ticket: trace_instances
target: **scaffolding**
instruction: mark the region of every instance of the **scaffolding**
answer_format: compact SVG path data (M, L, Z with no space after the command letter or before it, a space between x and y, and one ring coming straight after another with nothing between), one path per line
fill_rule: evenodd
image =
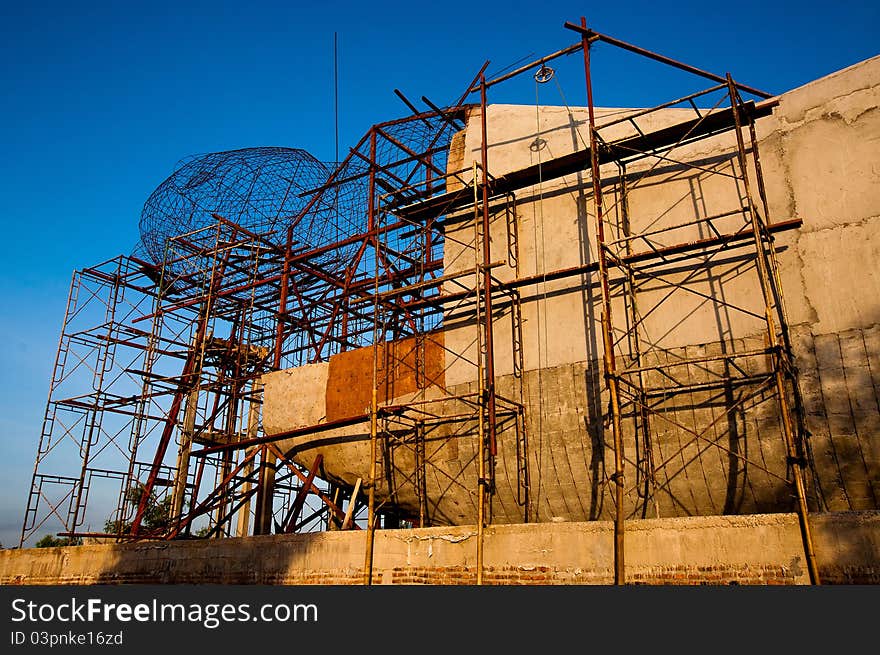
M161 234L148 242L154 258L121 257L74 274L22 534L22 544L52 518L64 526L59 534L121 540L223 537L336 529L366 529L363 583L372 584L376 529L448 523L428 486L431 479L462 490L476 513L476 584L483 584L485 528L493 523L498 452L504 448L514 463L515 510L523 522L533 521L538 492L532 487L529 405L524 388L523 289L564 279L598 305L601 364L594 403L607 407L597 419L597 449L612 453L614 583L625 584L625 521L659 515L661 502L674 502L670 481L706 450L719 450L735 472L740 464L760 469L786 486L799 520L811 582L819 584L809 525L811 459L779 274L774 234L799 226L799 221L771 221L754 123L773 110L769 94L596 32L583 21L564 25L580 37L570 46L487 80L487 61L455 102L441 108L423 96L424 112L396 89L411 115L375 125L319 183L321 167L304 156L314 186L296 191L275 186L268 192L297 202L254 224L202 206L186 206L201 216L184 234L173 234L174 221L163 215ZM536 88L554 78L551 62L578 53L583 59L586 135L572 152L494 176L488 120L490 93L519 78L532 78ZM368 354L369 392L364 411L268 435L261 424L262 375L344 355ZM586 253L582 265L523 274L518 193L569 175L578 175L578 203L592 208L592 226L583 228ZM591 49L599 42L713 82L709 88L610 120L597 116L593 95ZM730 188L731 206L659 218L638 213L639 187L670 168L676 175L717 178ZM285 439L368 425L369 472L351 485L326 472L320 452L305 464L297 451L281 448ZM694 296L724 316L716 342L696 348L668 345L655 329L659 312L676 326L691 320ZM766 434L777 434L784 448L783 468L753 460L740 446L756 412ZM725 158L695 162L688 147L727 135L733 139ZM107 508L89 502L92 481L111 480L116 504L103 529ZM438 461L453 440L469 464L452 476ZM480 135L474 161L450 156L466 133ZM512 366L511 382L500 389L496 361L502 349ZM446 337L454 329L470 335L466 349L451 351ZM731 296L723 291L733 278L752 292ZM681 446L671 451L663 436L675 432ZM497 339L499 320L511 336L504 344ZM164 521L154 521L150 507L165 507ZM451 369L468 384L447 384ZM77 461L78 476L57 474ZM539 117L534 152L542 149Z

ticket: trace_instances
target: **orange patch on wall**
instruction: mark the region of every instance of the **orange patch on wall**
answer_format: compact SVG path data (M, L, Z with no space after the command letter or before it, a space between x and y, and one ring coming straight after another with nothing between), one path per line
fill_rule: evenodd
M397 341L380 343L377 347L377 397L380 404L395 398L431 386L443 387L445 383L444 367L443 332L435 332L418 338L412 337ZM369 412L372 398L374 347L370 346L339 353L330 357L326 395L326 420L331 421L358 416Z

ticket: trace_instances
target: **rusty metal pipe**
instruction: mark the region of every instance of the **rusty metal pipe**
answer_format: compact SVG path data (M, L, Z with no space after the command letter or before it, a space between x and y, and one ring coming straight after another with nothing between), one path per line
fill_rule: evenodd
M598 40L645 57L720 83L726 83L725 77L714 74L665 56L606 35L587 28L582 22L581 26L566 21L564 27L583 34L583 47L587 48L591 42ZM741 90L765 99L772 97L772 94L744 85L737 83L736 87Z
M616 507L614 527L614 580L617 585L625 584L624 529L624 463L621 424L619 392L619 381L617 376L612 329L612 311L610 294L607 255L605 248L604 223L600 172L591 76L590 47L585 18L581 18L583 47L590 134L591 173L596 211L597 247L597 258L601 283L603 308L601 320L603 342L605 377L609 390L612 418L612 429L615 469L612 479L615 486L615 501Z

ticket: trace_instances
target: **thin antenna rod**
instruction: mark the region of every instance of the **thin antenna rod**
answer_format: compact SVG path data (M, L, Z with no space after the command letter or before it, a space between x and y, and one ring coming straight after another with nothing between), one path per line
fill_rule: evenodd
M333 58L334 100L334 165L333 163L334 172L339 166L340 161L339 154L339 119L338 96L338 65L337 42L337 32L334 31L333 50ZM336 185L334 197L335 225L335 237L338 242L341 237L340 231L339 210L339 186Z

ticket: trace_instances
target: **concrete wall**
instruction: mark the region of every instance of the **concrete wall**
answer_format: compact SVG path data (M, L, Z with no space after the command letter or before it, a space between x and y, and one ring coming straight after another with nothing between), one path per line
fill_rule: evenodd
M365 538L364 531L337 532L119 545L100 545L0 551L0 584L213 584L362 584ZM788 514L630 521L627 525L627 582L631 584L808 584L796 516ZM484 546L484 581L488 584L538 585L609 584L613 581L612 527L608 522L564 523L493 526L486 530ZM473 525L456 527L377 531L374 554L374 584L475 584L476 537ZM824 584L880 584L880 512L814 515L813 521L815 548Z
M778 237L785 293L791 324L810 324L814 333L825 334L877 325L880 271L858 263L874 261L880 247L876 234L880 203L877 190L880 129L880 60L879 56L779 96L773 115L757 122L761 159L772 222L801 218L802 229ZM648 160L627 170L629 209L634 233L678 224L742 206L742 189L717 173L733 172L733 134L724 134L676 150L673 156L702 166L703 172ZM504 265L493 270L502 281L596 261L591 185L588 170L520 191L518 200L519 270ZM522 292L534 301L525 307L527 370L601 358L602 345L594 339L599 297L587 278L538 284ZM539 132L534 107L491 105L488 109L490 170L496 176L572 152L587 137L583 110L542 107ZM761 320L719 310L718 303L682 293L683 305L661 311L646 322L645 332L656 335L652 346L670 348L717 341L721 330L745 337L761 330ZM760 310L754 279L744 273L719 265L710 278L691 280L692 289L718 297L722 282L727 303ZM473 267L471 225L465 223L452 233L445 257L446 273ZM472 116L460 162L464 166L479 157L479 115ZM493 261L506 260L506 225L500 213L495 216L492 233ZM450 349L473 361L471 333L447 327ZM645 131L694 116L681 110L666 110L639 124ZM707 237L694 227L653 238L655 247ZM449 384L471 380L473 371L450 361ZM617 170L611 165L603 169L607 194L619 191ZM599 109L598 124L634 110ZM604 204L612 222L618 220L618 197L612 195ZM499 352L498 374L512 373L509 357ZM498 342L504 344L509 328L500 320ZM540 151L530 147L539 138L547 143ZM624 128L618 125L605 137L610 140ZM651 290L642 292L645 305L651 303ZM670 316L681 316L683 321L670 326ZM645 242L635 241L634 249L644 250ZM730 226L742 221L732 216Z
M758 120L757 129L771 222L800 219L803 226L776 236L780 275L801 383L814 466L809 479L811 507L838 510L880 509L880 270L875 264L880 254L880 60L879 56L779 96L773 115ZM495 322L497 386L502 396L525 399L530 484L528 503L523 504L516 439L511 422L501 431L493 522L522 522L526 509L535 521L607 519L612 513L609 475L614 466L607 438L607 394L601 370L600 295L595 276L584 275L521 288L524 376L514 377L511 311L502 304ZM701 435L699 439L663 419L655 423L651 455L662 464L653 496L645 501L633 460L640 445L629 422L623 427L627 460L627 510L630 516L677 516L789 511L792 504L777 408L771 395L749 399L732 388L725 395L680 394L663 401L663 415ZM642 347L648 363L709 354L751 351L765 347L763 305L753 261L731 255L701 267L664 271L664 281L642 282L638 298L643 313ZM515 213L494 206L490 237L495 276L504 281L594 262L596 257L591 183L587 171L517 191ZM619 170L610 165L604 169L606 216L619 220L621 181L628 183L628 209L634 232L669 227L742 207L744 188L724 175L736 171L730 133L677 149L674 158L696 164L703 170L650 160ZM577 150L587 137L584 110L489 105L489 168L495 176ZM431 521L438 523L475 522L476 425L465 422L432 428L434 447L427 466ZM449 306L445 320L445 394L453 396L476 392L476 333L471 306ZM296 440L300 462L309 466L319 445L329 454L330 441L354 437L362 441L350 446L334 443L332 457L344 458L344 466L326 468L349 484L369 474L365 424L341 432ZM474 269L474 224L465 220L448 228L444 263L446 275ZM450 155L450 166L468 170L479 157L479 114L473 114ZM384 493L413 472L412 445L403 434L400 447L384 456ZM651 237L655 248L705 237L704 228L683 226ZM665 110L640 123L645 131L693 117L688 111ZM279 420L272 406L286 405L287 394L273 401L267 384L266 432L292 426L292 419ZM680 380L699 383L719 373L708 366L687 366ZM412 511L417 504L413 486L402 482L397 500ZM739 363L752 374L767 371L767 360L754 356ZM618 289L611 308L617 327L623 324L626 312ZM743 224L742 212L717 222L719 229L733 231ZM624 122L604 132L606 140L634 133ZM512 261L507 235L515 220L519 255ZM634 110L599 109L599 124ZM449 400L440 413L459 413L461 405ZM639 240L633 249L645 250L649 244ZM319 385L305 395L326 393ZM687 291L673 286L687 280Z

